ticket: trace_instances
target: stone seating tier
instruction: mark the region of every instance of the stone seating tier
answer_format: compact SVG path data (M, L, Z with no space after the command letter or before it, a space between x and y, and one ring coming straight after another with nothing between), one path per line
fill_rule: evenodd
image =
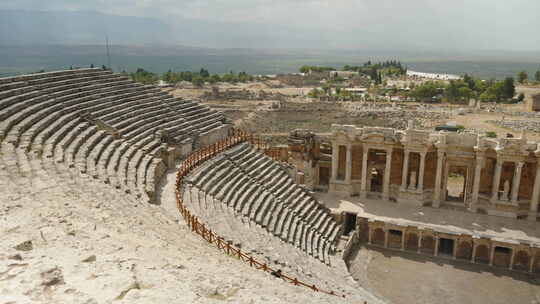
M46 168L51 170L61 163L75 169L82 174L90 176L151 202L162 174L167 170L161 156L162 143L153 136L158 129L167 130L174 142L182 142L197 135L210 133L223 127L223 115L195 102L176 98L153 86L138 84L121 75L99 69L82 69L0 78L0 136L3 159L16 172L29 174L34 171L47 172ZM29 166L27 153L31 153L34 164Z
M323 260L330 250L334 250L334 243L339 229L325 208L317 206L317 202L301 188L296 186L286 171L279 165L263 154L254 150L247 144L241 144L206 162L189 177L189 183L196 187L201 195L221 202L238 216L253 222L265 229L285 242L291 244L310 255ZM289 191L297 196L291 200L278 198L286 193L285 188L296 187L295 190ZM260 176L263 171L266 175ZM310 212L304 212L306 208Z

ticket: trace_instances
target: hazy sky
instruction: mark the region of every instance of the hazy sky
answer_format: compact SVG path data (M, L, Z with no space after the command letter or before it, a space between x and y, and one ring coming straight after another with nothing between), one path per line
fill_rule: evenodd
M212 24L234 24L235 36L245 33L251 37L261 30L261 39L281 37L286 41L307 36L319 42L322 47L392 47L446 49L457 49L540 50L540 35L539 0L457 0L451 1L431 0L219 0L26 0L0 1L0 9L65 10L91 10L105 13L128 16L141 16L159 19L180 30L184 18L195 19ZM213 46L211 41L202 40L198 43Z

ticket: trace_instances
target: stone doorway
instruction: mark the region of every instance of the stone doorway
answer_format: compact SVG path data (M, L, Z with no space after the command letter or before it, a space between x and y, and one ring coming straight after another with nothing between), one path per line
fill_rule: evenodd
M371 193L376 197L380 198L379 196L383 193L384 189L385 169L387 156L387 152L384 150L370 149L368 155L367 177L366 183L367 185L366 190Z
M515 257L514 264L514 269L518 270L527 271L528 271L530 262L529 255L526 251L518 251Z
M357 215L354 213L350 213L346 212L344 215L343 226L343 233L344 235L348 235L352 232L355 231L357 222Z
M372 168L370 172L370 192L377 192L382 193L383 183L383 170L375 168Z
M389 240L388 241L388 246L389 248L400 249L402 246L402 241L403 233L401 232L403 231L390 229L388 235Z
M468 168L465 166L449 166L446 184L446 196L445 200L448 202L465 203L467 198L466 192L468 175Z
M328 167L320 167L319 170L319 184L322 185L326 186L329 185L330 177L330 168Z
M477 245L476 249L475 260L478 263L488 264L489 262L489 250L487 246L483 244L479 244L481 245Z
M440 238L439 241L439 255L452 256L453 256L455 243L453 239L444 238Z
M496 246L494 250L493 261L493 265L507 268L510 266L510 262L512 253L512 249L510 248Z

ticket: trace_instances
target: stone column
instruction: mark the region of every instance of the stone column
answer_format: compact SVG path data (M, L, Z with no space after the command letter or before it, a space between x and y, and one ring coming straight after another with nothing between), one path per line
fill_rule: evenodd
M513 178L512 185L511 202L513 203L517 203L518 199L520 182L521 178L522 168L523 168L524 162L516 162L515 165L515 170Z
M438 236L435 236L435 241L434 256L438 256L439 248L439 244L440 240Z
M332 148L332 173L331 180L336 182L338 173L339 153L339 147L337 143L333 143Z
M475 258L477 246L474 242L473 240L472 245L472 251L471 262L474 263L475 263Z
M417 190L420 192L424 191L423 190L423 182L424 178L425 164L426 152L421 152L420 155L420 159L419 174Z
M405 249L406 232L407 231L402 231L401 247L401 250L404 251Z
M386 162L384 174L383 191L382 197L384 201L389 199L389 190L390 182L391 170L392 152L392 148L390 148L386 150Z
M457 253L459 245L459 239L454 239L453 256L454 261L456 258L457 260Z
M422 240L423 234L421 230L419 233L418 240L418 244L417 253L421 253L422 244Z
M512 252L510 262L509 269L512 270L514 265L515 256L516 248L512 248Z
M437 160L437 166L435 184L433 203L432 206L438 208L440 205L441 188L443 165L444 155L444 151L438 151Z
M366 199L367 195L367 177L368 165L369 147L368 147L364 145L363 148L362 169L361 191L361 197Z
M347 184L350 184L351 183L352 165L352 147L351 145L347 145L346 148L346 173L345 180Z
M385 234L384 247L387 248L388 248L389 236L389 230L387 229L385 229Z
M496 246L494 244L490 244L491 248L490 246L490 256L489 265L492 266L493 264L494 255L495 249Z
M476 212L476 206L478 202L480 184L481 176L481 172L483 165L484 160L483 156L477 156L476 161L476 165L475 169L473 187L472 198L471 207L471 211Z
M530 255L530 259L529 272L531 272L532 273L534 269L533 269L534 267L536 254L531 250Z
M410 151L408 150L404 150L404 158L402 174L402 180L401 189L402 191L406 190L407 186L408 171L409 161L409 157Z
M373 230L371 226L372 225L368 225L368 244L371 245L372 243L372 234Z
M531 200L529 213L527 219L532 221L536 221L537 217L538 207L538 203L540 192L540 162L538 163L537 164L537 168L535 178L534 186Z
M499 190L501 173L502 169L502 165L503 161L499 159L498 158L496 164L495 173L493 179L492 197L492 201L495 201L499 199L498 194Z

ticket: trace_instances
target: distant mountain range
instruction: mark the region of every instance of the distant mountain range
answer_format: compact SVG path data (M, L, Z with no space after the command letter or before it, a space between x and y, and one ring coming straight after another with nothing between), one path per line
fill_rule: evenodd
M139 67L161 73L170 69L178 71L187 70L197 70L203 67L214 73L222 73L230 70L261 74L271 74L293 72L303 65L323 65L341 67L346 64L361 64L367 60L380 61L391 59L399 59L413 69L423 72L461 74L468 73L487 78L501 78L507 76L514 76L517 71L526 70L532 75L540 66L540 52L439 50L401 47L370 47L351 49L335 49L324 47L322 41L331 40L318 32L305 29L259 24L248 25L241 23L217 22L176 18L173 22L150 18L118 16L89 11L56 11L0 10L0 76L44 70L106 64L105 37L109 37L113 69L132 71Z
M1 45L40 44L91 44L104 43L106 35L118 43L131 44L137 44L142 41L149 43L162 43L167 41L171 34L171 28L166 24L156 19L148 18L108 15L95 12L77 11L58 11L52 12L46 11L0 10L0 39Z

